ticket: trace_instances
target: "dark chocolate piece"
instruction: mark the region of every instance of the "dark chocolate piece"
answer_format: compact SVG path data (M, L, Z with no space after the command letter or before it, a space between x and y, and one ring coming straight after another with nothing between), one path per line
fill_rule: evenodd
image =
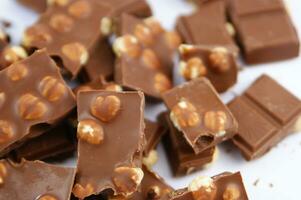
M198 78L186 83L185 83L170 90L163 94L163 98L164 102L170 111L170 118L177 129L181 131L190 146L194 149L195 153L199 153L208 148L215 146L219 143L233 137L237 130L237 122L227 107L224 105L216 91L207 78Z
M195 46L191 45L181 45L179 49L181 56L180 68L180 72L184 79L189 80L200 77L207 77L218 92L224 92L236 83L237 79L238 68L238 64L236 60L236 56L225 48L216 46L217 47L200 45Z
M301 101L284 88L278 83L267 75L263 75L252 84L241 96L236 98L228 105L233 114L236 118L239 124L238 133L233 139L234 144L239 148L246 159L249 160L260 157L264 154L281 140L291 133L300 130L301 112Z
M69 200L74 179L75 175L75 169L69 168L60 167L52 165L47 164L39 161L32 162L23 160L20 164L13 163L12 161L4 160L0 160L0 200L43 200L47 199L56 200Z
M25 6L28 7L33 10L39 13L41 13L45 11L46 11L47 5L48 7L48 2L54 2L59 0L18 0L18 2L19 2ZM61 2L63 2L62 0Z
M114 192L115 195L122 195L126 196L135 192L139 186L143 177L143 173L141 167L141 162L144 140L144 136L143 132L144 128L143 112L144 108L144 97L142 92L125 92L89 91L87 92L80 92L78 96L78 119L79 121L77 134L79 139L78 154L78 164L77 168L78 172L76 183L73 189L73 194L82 199L93 194L98 194L108 189Z
M245 60L248 64L256 64L277 61L297 57L299 53L300 44L297 33L284 4L283 0L233 0L230 4L230 15L237 32L237 39L242 47Z

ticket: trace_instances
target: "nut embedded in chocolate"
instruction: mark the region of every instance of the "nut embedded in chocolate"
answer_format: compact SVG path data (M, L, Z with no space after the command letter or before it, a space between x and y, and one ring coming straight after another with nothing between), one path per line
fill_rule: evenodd
M104 87L106 88L103 88L107 91L111 91L118 92L124 91L123 90L121 86L117 84L110 84Z
M0 144L6 142L13 137L14 133L14 130L11 123L7 121L1 120L0 121Z
M49 22L50 27L51 27L55 30L59 32L69 32L72 28L74 23L72 18L64 14L57 14L52 16Z
M22 39L22 43L25 47L29 47L36 42L38 42L45 45L51 43L53 39L51 35L49 34L48 30L46 30L44 26L40 25L36 25L32 27L31 27L25 31Z
M7 71L7 75L10 79L10 80L14 81L18 81L22 79L27 76L28 72L28 70L26 66L23 64L18 63L14 64L9 67L8 67Z
M8 66L9 65L19 60L26 58L28 56L27 53L23 47L19 46L11 46L13 47L8 47L4 49L2 53L5 61L8 62Z
M104 17L101 19L100 26L100 30L102 34L106 36L107 35L111 34L112 33L113 25L112 19L108 17Z
M161 25L157 20L152 17L150 17L144 20L144 21L147 26L151 31L154 35L156 35L160 34L164 32L164 30Z
M90 1L79 0L81 1L77 1L71 4L68 9L68 13L72 16L78 18L85 18L89 16L91 12L91 6L89 2Z
M77 183L73 186L72 192L74 195L76 197L80 199L84 199L84 198L93 194L94 193L94 189L92 185L90 184L88 184L84 187L81 185Z
M27 93L20 97L18 104L18 108L19 114L23 119L30 120L36 120L41 118L46 114L47 110L47 108L45 104L37 97L31 94Z
M36 200L59 200L57 198L51 195L45 194L47 195L43 195L37 198Z
M78 62L82 65L86 64L88 60L89 56L88 52L84 45L80 44L82 43L75 42L73 43L65 44L62 48L62 53L68 58L72 61L74 62Z
M188 187L188 191L192 192L192 194L194 198L194 200L214 200L216 195L217 189L213 179L209 177L205 177L199 176L201 177L198 177L191 182Z
M0 92L0 109L5 102L6 98L6 96L4 92Z
M227 54L228 50L226 48L222 47L217 47L215 48L214 48L209 56L209 59L211 63L211 67L213 67L216 71L221 73L229 70L231 66L230 65L229 60Z
M227 122L227 115L222 111L209 111L205 113L204 118L204 123L207 128L215 132L221 132L225 130L225 126Z
M167 44L170 49L174 49L178 48L181 43L181 39L179 35L177 34L179 33L173 32L166 32L164 35L165 40Z
M154 78L155 84L154 86L157 92L162 93L170 89L171 89L172 85L172 84L169 78L164 74L159 72L159 73L156 74Z
M39 85L40 91L42 95L50 101L56 101L60 99L67 93L67 89L64 84L62 84L59 80L55 78L50 76L47 76L43 78Z
M47 5L49 6L56 5L60 6L64 6L68 4L70 0L47 0Z
M192 57L194 58L190 58L187 62L182 61L180 64L180 72L183 77L187 80L191 80L199 77L204 76L207 74L207 70L203 62L200 58L196 57Z
M223 200L239 200L240 198L240 191L238 187L235 185L231 184L227 186L223 194Z
M134 34L139 41L140 42L146 46L147 46L151 45L154 41L154 39L150 29L146 26L141 24L140 24L136 25L136 26L134 30Z
M138 57L141 53L141 48L139 42L136 37L135 37L131 35L125 35L121 37L116 39L113 45L114 53L115 51L116 55L121 56L124 54L125 54L131 57Z
M83 120L78 123L78 126L77 135L80 140L83 140L91 144L100 144L104 139L104 131L102 126L95 121L90 119L86 119L88 120Z
M0 188L2 184L3 185L5 181L5 177L7 176L7 170L5 165L4 162L0 161Z
M159 69L161 66L159 59L153 50L149 49L144 49L142 55L142 59L145 65L150 68L153 69Z
M148 169L152 169L153 166L157 163L158 159L158 155L156 150L151 150L146 157L143 157L142 162Z

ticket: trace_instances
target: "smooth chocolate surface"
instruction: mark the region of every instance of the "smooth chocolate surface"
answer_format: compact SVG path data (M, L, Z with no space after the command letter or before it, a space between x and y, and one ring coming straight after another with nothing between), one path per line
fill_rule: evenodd
M218 92L224 92L232 86L237 82L238 66L235 55L224 47L217 46L191 45L181 45L179 49L180 49L181 58L180 69L180 74L185 78L183 79L189 80L200 77L207 77Z
M45 11L46 11L48 4L47 6L47 1L49 0L18 0L18 2L19 2L25 6L30 8L39 13L41 13ZM50 0L49 2L51 2Z
M0 199L3 200L39 200L50 199L69 200L74 179L75 175L75 169L69 168L60 167L52 165L47 164L39 161L32 162L23 160L20 164L17 164L7 160L0 160L0 167L1 171L0 176L2 181L0 188Z
M246 159L249 160L260 157L285 137L291 133L297 130L297 120L300 120L301 112L301 101L269 76L264 75L259 78L240 96L231 101L228 106L231 111L236 118L239 124L238 133L233 139L234 144L238 147Z
M107 189L114 191L114 195L129 195L135 192L141 181L141 162L144 140L144 118L143 114L144 108L144 97L142 92L123 92L93 91L87 92L80 92L78 96L78 118L79 122L78 129L78 136L79 140L78 149L78 157L77 176L76 183L73 189L73 194L78 197L82 198L102 192Z
M156 122L151 121L146 119L145 122L145 129L144 131L146 140L146 144L144 150L144 154L147 155L148 155L151 150L154 150L160 141L162 136L165 134L166 130L166 128L160 124Z
M36 52L28 58L14 64L5 69L0 72L0 142L0 152L5 153L8 149L14 145L19 144L29 138L35 137L41 134L39 128L56 123L69 113L75 106L75 99L71 90L66 84L59 73L59 69L54 62L47 54L45 50L41 50Z
M282 0L233 0L230 4L230 15L237 32L237 38L243 50L243 54L246 62L249 64L256 64L277 61L297 57L299 54L300 44L296 30L293 24Z
M184 137L192 148L194 149L195 153L199 153L208 148L215 146L219 143L233 137L237 130L237 122L228 108L224 105L216 91L207 78L198 78L178 86L170 90L163 94L163 100L170 112L170 118L177 129L178 129L183 133Z

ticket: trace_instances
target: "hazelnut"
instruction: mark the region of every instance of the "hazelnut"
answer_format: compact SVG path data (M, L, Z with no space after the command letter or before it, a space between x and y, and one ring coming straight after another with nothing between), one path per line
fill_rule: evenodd
M154 84L155 89L160 93L162 93L170 89L171 89L172 85L171 80L164 74L159 72L159 73L156 74L154 78L155 83Z
M177 34L179 33L173 32L166 32L164 35L165 40L167 44L170 49L177 49L181 43L181 39L179 35Z
M36 200L59 200L57 198L51 195L43 195L37 198L39 199Z
M225 127L227 122L227 115L222 111L209 111L205 113L204 118L204 123L206 127L212 131L217 132L221 132L225 131Z
M4 161L0 161L0 187L4 184L4 180L7 175L7 171Z
M20 63L16 63L12 65L7 68L7 75L10 79L10 80L14 81L18 81L22 79L27 76L28 72L28 71L27 67L23 64Z
M47 0L47 5L50 6L54 5L61 6L66 6L69 2L71 0Z
M229 70L231 66L230 65L228 55L228 51L226 48L222 47L218 47L213 49L209 56L209 60L211 64L211 67L218 72L221 73L225 72Z
M103 88L107 91L120 92L122 92L123 91L122 87L120 85L116 84L110 84L104 87L106 88Z
M200 122L200 118L194 105L189 102L185 100L181 100L171 109L170 116L171 121L172 121L176 128L177 128L180 130L182 130L184 128L197 126Z
M158 35L159 34L164 33L164 30L161 25L155 18L151 17L146 19L145 18L144 22L154 35Z
M229 34L233 37L236 35L236 31L234 27L231 23L227 22L225 26L226 26L226 29Z
M24 33L22 40L22 44L26 47L30 47L36 45L35 43L42 43L43 45L44 46L52 42L52 36L51 36L43 25L36 25L27 29Z
M212 178L208 177L199 176L190 183L188 187L188 191L192 192L192 194L194 198L194 200L214 200L216 195L217 189L217 188Z
M83 120L78 123L77 134L78 138L81 140L83 140L91 144L101 144L104 139L104 131L101 125L95 121L90 119L85 119L87 120Z
M18 108L19 114L23 119L30 120L36 120L41 118L46 114L47 110L47 108L45 104L37 97L31 94L27 93L20 97L18 104Z
M47 76L43 78L39 85L40 91L42 95L50 101L56 101L60 99L66 94L66 90L67 90L66 86L57 79L53 77L49 76Z
M195 49L194 45L183 44L181 45L180 45L178 49L181 55L187 54L188 53L194 50Z
M152 69L158 69L162 66L159 65L161 65L159 59L153 50L149 49L145 49L144 51L143 49L142 57L143 63L148 67Z
M4 60L8 62L10 64L11 64L22 59L26 58L28 56L26 51L22 47L18 46L14 46L12 47L8 47L4 49L3 54Z
M125 54L131 57L136 57L140 56L141 52L141 47L136 37L135 37L131 35L126 35L116 39L113 45L113 49L117 56L121 56L124 54Z
M5 103L6 97L5 93L4 92L0 92L0 110L1 108L4 103Z
M140 24L136 25L136 26L134 30L134 34L139 41L146 46L147 46L151 45L154 41L153 35L152 34L149 28L141 24Z
M62 53L69 59L74 62L79 62L81 66L87 63L89 55L87 50L84 45L80 44L82 43L75 42L73 43L65 44L62 48Z
M144 175L143 171L139 168L129 167L117 167L119 168L115 168L113 178L112 177L113 182L117 189L117 191L125 196L127 196L131 194L136 191L142 180Z
M206 67L201 59L197 57L192 57L194 58L190 58L187 62L184 62L184 61L180 63L180 72L183 77L187 80L191 80L199 77L204 76L207 74L207 70Z
M85 18L89 16L91 12L91 6L89 2L89 1L80 0L73 3L69 6L68 11L71 16L78 18Z
M66 15L62 14L56 14L52 16L49 22L50 27L51 27L57 31L62 32L67 32L71 30L74 24L73 19Z
M7 121L1 120L0 121L0 144L3 143L7 142L9 140L14 136L15 132L15 131L11 123Z
M91 184L87 184L84 188L81 184L76 183L73 188L72 192L74 195L76 197L80 199L84 199L84 198L89 196L93 194L94 193L94 189L92 185Z
M112 19L108 17L103 17L101 20L100 25L100 29L102 34L106 36L112 33L113 25Z
M102 121L104 122L108 122L114 119L117 115L121 108L121 103L120 99L116 96L112 95L104 97L100 96L99 96L92 102L91 107L91 113L96 117Z
M151 150L147 156L145 157L143 157L142 162L148 169L152 169L153 166L157 163L158 159L158 155L156 150Z
M237 186L230 184L232 185L228 185L223 194L223 200L239 200L240 198L240 192Z

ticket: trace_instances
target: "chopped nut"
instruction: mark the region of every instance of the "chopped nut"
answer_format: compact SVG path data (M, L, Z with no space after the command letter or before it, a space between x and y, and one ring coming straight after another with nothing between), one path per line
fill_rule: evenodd
M149 169L153 169L151 168L157 163L158 159L158 155L156 150L151 150L147 156L145 158L144 156L142 161L145 166Z
M105 87L104 89L108 91L120 92L123 91L122 87L120 85L116 84L110 84L106 86Z
M204 76L207 74L207 70L206 67L201 59L197 57L192 57L194 58L190 58L187 62L182 61L180 64L180 72L183 77L187 80L191 80L199 77Z
M41 25L36 25L32 27L31 27L25 31L24 36L23 34L22 44L26 47L30 47L36 43L41 43L45 45L50 43L51 41L52 43L52 37L48 32L45 27L44 27Z
M66 15L62 14L55 14L57 15L53 15L50 20L49 23L50 26L57 31L62 32L67 32L71 30L73 26L73 19Z
M220 47L218 47L213 49L209 56L210 64L211 62L211 67L216 70L216 71L221 73L229 70L231 66L230 67L229 59L227 53L228 55L228 50L226 48Z
M10 64L11 64L22 59L26 58L28 56L24 48L23 48L19 46L11 46L13 47L8 47L4 49L3 54L5 60Z
M301 115L300 115L295 124L294 128L294 132L300 132L301 130ZM1 98L1 94L0 96ZM1 102L1 99L0 101ZM0 104L1 106L1 103Z
M89 16L91 12L91 6L89 2L89 1L80 0L73 3L69 6L68 11L70 15L79 18L85 18Z
M5 165L3 161L0 161L0 187L4 184L4 180L7 175L7 170Z
M227 115L222 111L209 111L205 113L204 118L204 123L206 127L212 131L219 132L225 131L225 127L227 122Z
M91 144L100 144L104 139L104 131L101 125L95 121L90 119L86 119L79 122L78 125L77 135L80 140L83 140Z
M185 100L181 100L171 109L170 118L173 123L177 129L181 130L184 128L197 126L200 122L200 118L194 105L189 102Z
M4 103L6 99L6 96L4 92L0 92L0 109Z
M112 19L108 17L105 17L101 19L100 28L102 34L106 36L112 33L113 25Z
M164 30L161 25L155 18L151 17L146 19L145 18L144 22L148 27L154 35L156 35L160 34L164 32Z
M182 54L183 55L188 53L189 52L194 50L195 48L193 45L183 44L181 45L180 45L178 49L181 55Z
M144 49L142 55L142 59L145 65L150 68L153 69L159 69L161 66L159 59L153 50L149 49Z
M7 121L1 120L0 121L0 144L3 143L7 142L9 140L14 136L15 132L14 128L13 128L11 123Z
M39 85L40 90L42 95L50 101L56 101L62 98L66 93L67 88L66 88L64 84L59 81L59 80L55 78L50 76L47 76L43 78Z
M164 36L168 46L171 49L177 49L181 43L181 39L179 35L177 34L179 33L173 32L166 32Z
M59 200L57 198L51 195L44 195L40 196L37 200Z
M216 186L212 178L208 177L199 176L190 183L188 187L188 191L192 192L194 199L195 200L214 200L217 190Z
M236 33L234 26L230 23L228 21L226 24L226 29L231 36L234 37Z
M18 106L19 115L24 119L29 120L36 120L41 118L45 115L47 111L47 107L46 106L38 97L34 96L31 94L28 93L24 95L19 99Z
M155 83L154 86L156 90L160 93L162 93L170 89L171 89L172 85L171 81L165 74L161 73L157 73L154 78Z
M131 57L138 57L141 53L141 47L136 37L135 37L131 35L126 35L116 39L113 45L113 49L117 56L121 56L124 54L125 54Z
M10 79L10 80L14 81L18 81L22 79L27 76L28 72L28 70L26 66L22 64L18 63L17 63L15 64L14 64L7 68L7 75Z
M70 0L47 0L47 5L49 6L56 5L60 6L64 6L68 4Z
M94 193L94 189L92 185L90 184L88 184L84 187L81 185L77 183L76 183L73 188L72 192L74 195L76 197L80 199L84 199L84 198L89 196L93 194Z
M232 185L228 185L223 194L223 200L238 200L240 197L240 192L238 188L236 187L238 186Z
M154 41L154 39L150 29L147 27L143 25L139 24L135 27L134 32L134 34L139 41L146 46L147 46L151 45Z
M74 43L70 43L63 46L62 48L62 52L66 57L75 62L79 62L82 65L86 64L88 60L89 56L87 49L81 43L75 42Z
M116 187L119 193L124 194L122 195L127 196L131 194L136 191L142 180L144 175L143 171L139 168L129 167L119 167L114 170L114 175L112 179L114 184Z

